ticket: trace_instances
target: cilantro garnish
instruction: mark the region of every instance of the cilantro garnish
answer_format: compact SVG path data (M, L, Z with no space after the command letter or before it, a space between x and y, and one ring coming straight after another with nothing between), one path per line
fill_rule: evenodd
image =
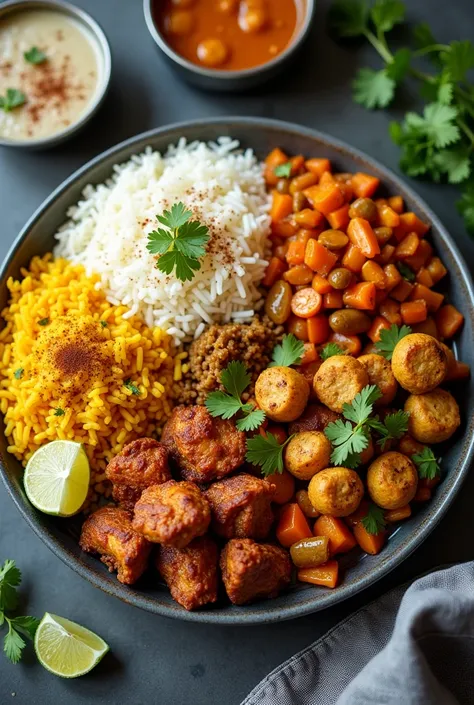
M320 351L320 358L324 361L333 356L338 355L345 355L346 351L341 348L334 342L328 342Z
M292 333L284 336L280 345L275 346L272 356L272 361L269 365L269 367L279 366L288 367L292 365L297 365L301 363L302 356L304 352L304 341L298 340Z
M28 62L35 65L39 65L47 60L46 54L35 46L29 50L24 53L24 59Z
M421 452L412 456L413 463L417 466L419 477L425 479L433 479L440 474L440 469L439 465L440 459L437 459L431 449L425 446Z
M211 416L229 419L237 414L241 414L235 423L239 431L250 431L255 430L264 422L265 414L262 410L256 409L253 404L241 402L241 396L250 383L251 377L242 361L231 361L221 374L221 383L226 391L210 392L205 401L205 405Z
M17 608L18 602L18 597L16 589L21 584L21 572L16 566L13 560L7 559L0 569L0 628L4 625L8 627L8 631L3 640L3 650L6 656L11 662L15 664L19 662L21 658L22 652L26 645L22 635L33 640L37 628L39 624L39 620L30 616L23 616L11 617L7 616L6 612Z
M66 415L65 414L65 410L61 408L57 407L54 412L54 416L58 417Z
M380 333L380 340L375 343L374 349L376 353L383 356L388 360L392 360L393 351L400 340L411 333L412 329L406 325L399 327L393 323L389 329L382 329Z
M402 262L398 262L396 266L403 278L409 282L411 282L415 281L415 274L409 266Z
M274 172L276 176L283 178L287 178L290 177L292 166L291 162L289 161L285 163L280 165L279 165L274 168Z
M285 447L291 439L292 435L281 445L273 433L267 432L264 437L258 434L252 438L248 438L246 442L247 448L246 459L250 464L261 466L261 471L264 476L275 473L282 473L284 468L283 459L283 451Z
M361 519L361 523L369 534L375 535L384 530L386 524L383 510L375 504L370 503L368 509L367 514Z
M14 373L14 378L18 380L22 378L24 372L24 368L18 368Z
M401 438L408 430L408 420L411 413L399 410L386 416L385 417L383 423L378 422L375 426L372 421L370 426L382 436L377 442L384 451L386 444L389 440Z
M108 326L108 323L106 321L102 320L100 322L101 327L104 328Z
M198 221L190 220L192 212L186 209L184 203L180 202L173 205L169 211L165 210L162 215L156 215L159 222L168 229L159 228L149 233L147 248L150 253L160 255L155 266L161 271L170 275L174 269L176 277L182 281L191 281L196 273L202 267L198 259L205 255L205 246L209 240L209 229Z
M26 95L21 91L16 89L8 88L6 92L5 96L0 96L0 109L3 109L6 113L14 109L23 105L26 101Z
M130 378L127 378L123 383L126 388L130 391L132 392L132 394L137 396L140 395L140 389L134 384L132 382Z
M38 320L38 325L43 326L45 326L49 324L49 318L45 317L47 318L45 318Z

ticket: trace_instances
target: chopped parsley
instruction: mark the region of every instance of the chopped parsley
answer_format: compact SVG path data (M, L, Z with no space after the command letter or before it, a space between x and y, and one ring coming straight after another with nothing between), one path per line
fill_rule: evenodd
M14 373L14 378L18 380L22 378L24 372L24 368L18 368Z
M133 383L130 378L127 378L123 383L126 388L130 391L131 391L133 395L139 396L140 394L140 389L135 385Z
M46 54L35 46L34 46L29 50L23 53L24 59L29 63L34 65L38 65L44 63L47 59Z
M49 325L50 319L46 317L46 318L41 319L38 321L38 325L43 326Z
M57 407L54 412L54 416L59 417L60 417L65 415L65 410L61 408Z
M274 168L274 172L277 177L284 178L289 178L291 174L292 165L290 161L286 162L286 163L279 165Z

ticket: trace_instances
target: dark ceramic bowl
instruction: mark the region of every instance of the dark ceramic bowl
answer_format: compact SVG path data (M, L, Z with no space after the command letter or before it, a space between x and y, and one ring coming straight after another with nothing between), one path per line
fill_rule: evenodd
M307 37L316 11L316 0L304 0L304 15L299 28L290 44L283 52L267 63L248 69L235 71L217 70L204 67L187 60L171 48L155 22L153 14L153 0L143 0L143 5L145 20L149 31L156 45L183 78L189 82L201 88L208 90L228 92L235 92L249 90L266 82L273 78L292 61Z
M22 488L22 468L15 458L7 453L5 435L0 433L1 473L7 489L22 515L33 529L59 558L94 585L126 602L158 614L196 622L242 625L276 621L301 616L336 604L369 586L395 568L417 548L440 521L459 490L472 461L474 441L474 382L470 380L462 384L462 394L454 390L461 407L463 423L459 433L439 450L443 458L443 481L437 489L431 502L423 506L390 537L388 544L379 556L347 555L342 585L333 590L296 585L275 599L244 607L232 607L223 596L215 607L190 613L174 602L152 569L133 589L120 584L98 559L81 552L77 542L81 520L55 518L38 513L29 503ZM84 186L105 181L112 172L113 165L126 160L149 145L161 151L184 135L189 140L214 140L221 134L239 139L243 147L252 147L261 159L276 145L291 153L329 157L340 171L368 171L380 177L388 193L402 195L408 207L432 224L430 237L449 271L445 291L450 300L465 316L464 327L456 342L456 352L464 361L473 362L474 293L468 270L451 238L436 216L416 194L385 167L356 150L326 135L286 123L261 119L225 118L180 124L151 131L123 142L90 162L65 181L36 212L20 234L6 258L1 271L1 308L7 304L6 280L10 276L18 277L21 266L26 266L32 256L51 250L53 243L52 235L65 220L67 209L77 202Z

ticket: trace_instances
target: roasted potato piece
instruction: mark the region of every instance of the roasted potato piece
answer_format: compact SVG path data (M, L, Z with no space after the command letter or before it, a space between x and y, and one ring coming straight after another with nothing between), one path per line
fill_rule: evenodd
M421 394L432 391L442 382L446 375L447 369L447 358L445 352L437 340L431 336L421 333L414 333L406 336L399 341L395 347L392 357L392 370L395 377L401 386L412 394Z
M206 533L210 523L211 515L209 504L197 486L191 482L178 482L171 480L163 484L152 486L144 490L134 510L133 528L152 542L184 549L193 539Z
M164 445L151 438L140 438L124 446L121 452L110 461L106 469L106 476L113 486L112 498L124 508L132 511L143 490L151 485L161 484L171 479L171 475L168 464L168 453Z
M82 550L89 553L98 553L101 557L101 561L108 567L110 572L117 570L117 579L124 584L133 584L138 580L145 570L152 545L132 528L132 514L126 510L111 506L105 506L88 516L82 527L79 543Z
M319 400L333 411L340 413L345 403L350 404L354 398L369 382L368 375L365 368L358 360L346 355L336 355L325 360L314 377L314 389Z
M222 577L228 597L233 604L242 605L258 599L275 597L279 591L289 584L291 576L291 563L288 553L282 548L267 544L259 544L250 539L231 539L221 553L220 562Z
M204 494L211 508L212 516L212 528L217 534L226 538L247 538L264 539L268 534L274 519L271 507L275 486L267 481L248 474L240 474L212 484Z
M408 431L417 441L427 444L439 443L448 439L455 433L461 422L458 404L449 392L439 388L427 393L416 395L410 395L406 401L404 408L410 415L408 422Z
M371 353L360 356L356 359L364 366L368 376L370 385L376 385L382 393L382 397L375 402L375 406L388 406L393 400L397 392L398 386L389 361L380 355Z
M323 470L313 476L308 487L308 493L312 506L321 514L325 514L336 517L342 517L350 515L357 509L364 494L364 488L361 479L354 470L343 467L331 467Z
M259 375L255 387L255 393L257 404L266 414L269 419L279 422L288 422L293 421L301 415L307 403L309 396L309 387L304 377L295 370L288 367L269 367Z
M320 403L311 403L306 408L301 416L290 424L289 429L289 433L290 435L305 431L323 431L329 423L333 422L342 417L341 416Z
M179 406L174 409L170 418L163 429L162 442L168 449L172 460L178 468L184 479L201 483L207 483L226 476L235 470L244 462L246 450L245 439L245 434L237 430L233 421L213 418L204 406Z
M216 543L208 536L203 536L195 539L184 548L180 549L172 547L159 546L156 561L156 566L170 589L173 599L189 611L217 601L218 576L217 575L218 551Z
M304 431L293 436L289 442L285 449L285 466L288 471L297 478L301 480L309 480L318 472L329 465L332 448L331 443L321 431Z
M412 500L416 493L418 481L418 475L414 464L407 456L395 451L390 451L381 455L369 466L367 474L367 486L370 497L377 505L385 509L398 509L406 505Z

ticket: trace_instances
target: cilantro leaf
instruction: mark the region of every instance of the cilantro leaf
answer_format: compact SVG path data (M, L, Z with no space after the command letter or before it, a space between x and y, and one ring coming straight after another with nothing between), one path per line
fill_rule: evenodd
M395 348L399 341L407 335L411 334L412 330L409 326L405 325L399 327L395 324L392 324L390 329L382 329L380 333L380 340L376 342L374 348L376 353L384 356L387 360L391 360Z
M35 65L39 65L47 60L46 54L35 46L34 46L29 50L23 53L24 59L28 62Z
M361 523L368 533L375 535L384 530L386 524L383 510L375 504L371 503L368 508L367 514L361 519Z
M405 14L405 4L399 0L377 0L371 10L371 18L379 32L385 33L391 30L397 24L403 22Z
M436 100L441 104L448 105L452 102L454 89L452 82L441 82L438 88L436 96Z
M362 35L368 30L369 10L366 0L335 0L331 5L328 18L330 30L338 37L353 37Z
M209 393L205 401L205 405L211 416L229 419L239 413L243 415L236 422L236 427L241 431L252 431L257 429L263 422L265 418L265 413L250 403L244 403L240 400L242 394L251 382L251 377L242 361L231 361L221 374L221 382L226 391L218 391Z
M47 318L45 318L38 320L38 325L43 326L43 327L49 324L49 318L45 317Z
M229 419L239 412L242 406L240 400L233 397L221 391L216 391L208 394L205 401L205 405L212 417L220 417L224 419Z
M0 611L15 609L18 601L17 597L16 588L21 584L21 572L16 566L14 561L8 558L0 569Z
M405 122L408 128L413 128L420 131L420 135L430 139L434 146L441 148L459 140L459 128L453 122L457 115L457 110L453 107L435 102L424 107L423 116L410 112L406 114Z
M432 450L425 446L421 452L412 456L413 463L417 466L419 477L423 479L433 479L440 474L440 469L439 464L440 460L436 458Z
M404 279L409 282L414 282L416 278L415 274L411 268L403 262L399 261L396 265L398 270Z
M238 430L245 432L253 431L259 428L265 419L265 412L259 409L254 409L249 411L248 411L246 416L237 420L236 422L236 426ZM250 406L249 404L244 406Z
M39 626L40 620L34 617L30 616L18 616L10 620L14 628L19 631L30 639L34 639L35 634L38 626Z
M292 166L291 162L289 161L285 163L280 165L279 165L274 168L274 172L277 177L286 178L290 177Z
M20 662L22 651L25 648L26 644L24 640L16 630L9 623L9 630L4 639L3 649L6 656L13 664Z
M395 53L391 63L387 64L386 71L387 76L392 79L397 83L401 82L405 77L409 69L412 54L410 50L406 48L402 48Z
M14 377L18 380L22 378L24 371L24 369L22 368L18 368L14 373Z
M140 395L140 389L134 384L133 383L130 378L127 378L123 383L126 388L130 391L131 391L133 395L138 396Z
M186 209L185 205L181 202L173 205L170 210L164 210L163 214L156 216L159 222L166 226L171 230L177 229L186 224L192 216L192 212Z
M106 321L102 320L101 319L100 324L102 328L106 328L108 325L108 323Z
M395 81L387 75L387 71L385 69L377 71L369 68L361 68L353 82L353 97L355 102L369 109L382 108L388 106L394 97Z
M293 436L291 436L281 445L273 433L267 432L264 437L258 434L252 438L248 438L246 442L247 450L246 459L250 464L261 466L261 471L264 476L275 473L282 473L284 468L283 459L283 450Z
M150 253L162 255L166 253L173 242L173 238L170 232L160 228L149 233L148 238L148 242L146 246L147 249Z
M470 154L469 149L454 147L454 148L442 150L436 154L434 158L441 171L447 174L448 181L454 184L459 183L465 180L469 177L471 169Z
M474 44L468 40L461 41L455 40L449 44L448 49L441 53L441 59L445 67L455 82L466 80L466 73L472 68L474 68Z
M467 184L465 189L456 205L459 212L463 217L468 231L474 235L474 181Z
M377 441L383 450L389 440L401 438L408 430L408 420L411 413L400 410L396 411L396 412L389 414L385 417L383 422L376 430L381 434L381 438Z
M423 50L438 43L433 35L428 23L424 22L415 26L413 30L413 37L415 45L418 49Z
M333 446L333 450L330 458L332 463L337 466L341 465L345 466L347 460L351 463L352 467L357 466L355 463L360 464L359 454L367 448L369 443L369 436L363 428L354 428L350 422L340 419L327 425L324 431L325 435L331 442Z
M63 416L64 416L66 412L65 411L64 409L57 407L54 412L54 416L58 417Z
M23 105L26 101L26 95L22 91L11 88L7 88L5 96L0 96L0 109L3 109L6 113L14 109Z
M299 365L301 362L302 356L304 352L304 341L298 340L292 333L284 336L280 345L274 347L272 357L272 361L269 365L269 367L279 366L288 367L292 365Z
M364 424L372 412L374 403L383 396L379 388L375 385L368 385L361 390L362 391L355 396L351 404L344 404L342 412L344 417L350 421L352 421L356 424Z
M221 374L221 382L227 392L240 401L240 397L251 381L251 376L248 372L246 367L242 361L231 361Z
M205 247L203 246L207 241L208 228L197 221L190 221L185 228L183 226L178 238L175 240L175 246L177 250L187 257L197 259L205 255Z
M338 355L344 355L347 353L335 343L333 342L328 343L321 349L320 354L321 359L324 361L333 356Z

